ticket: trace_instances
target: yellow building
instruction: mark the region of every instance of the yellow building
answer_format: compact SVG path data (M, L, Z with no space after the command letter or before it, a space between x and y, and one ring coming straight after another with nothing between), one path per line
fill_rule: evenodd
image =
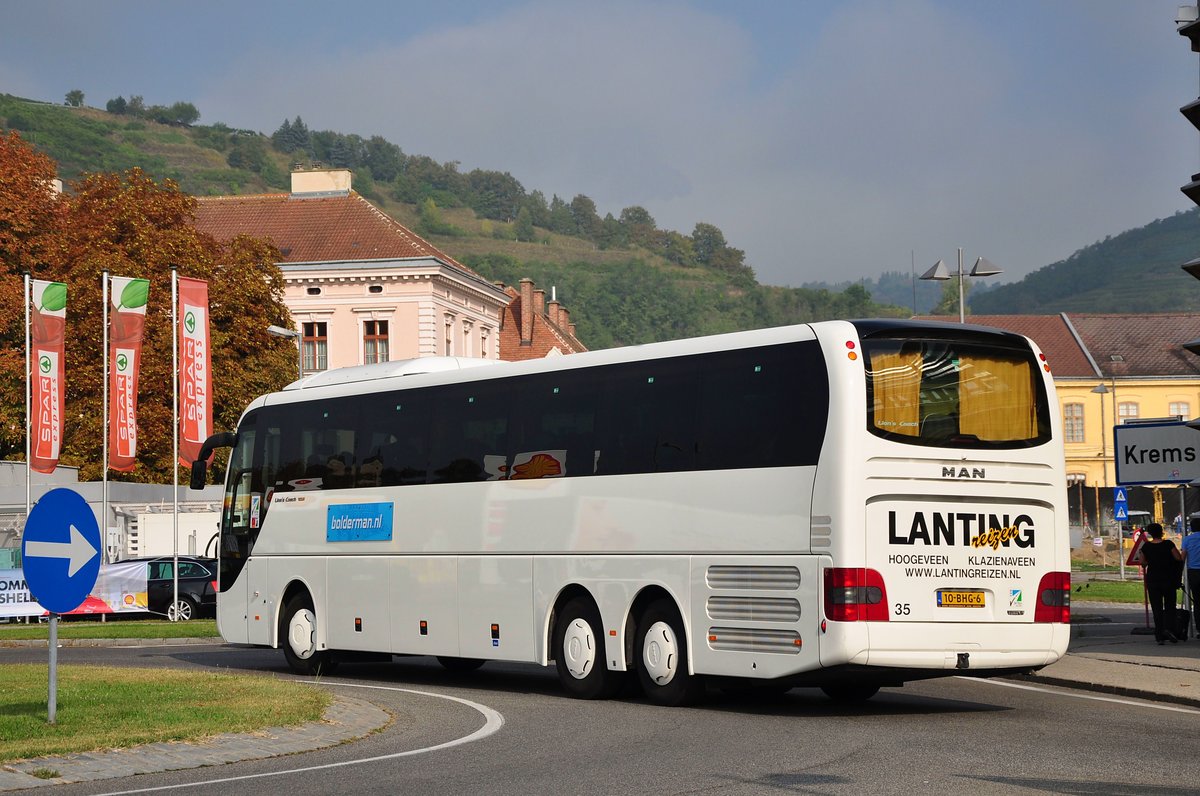
M1012 331L1031 337L1047 356L1055 381L1063 428L1067 475L1073 522L1095 527L1097 513L1105 522L1111 509L1111 487L1116 486L1112 426L1126 421L1162 418L1190 420L1200 415L1200 358L1184 349L1181 344L1200 338L1200 314L1149 314L1137 315L1062 313L1055 315L972 315L968 322ZM1167 524L1181 511L1175 488L1164 489L1166 504L1159 509ZM1135 507L1156 513L1149 490Z

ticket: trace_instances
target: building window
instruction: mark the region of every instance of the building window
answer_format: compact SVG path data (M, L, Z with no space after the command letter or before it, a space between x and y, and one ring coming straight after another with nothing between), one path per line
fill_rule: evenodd
M473 323L469 320L463 320L463 355L467 357L474 357L474 349L472 335L472 329Z
M1139 405L1135 402L1122 402L1118 404L1118 418L1122 423L1128 420L1137 419L1139 416Z
M1168 414L1172 416L1178 416L1186 419L1190 419L1190 406L1189 402L1171 402L1169 405L1169 409Z
M368 287L369 294L382 294L384 289L382 285L375 284Z
M481 357L486 358L489 356L489 331L486 327L481 330Z
M444 345L444 354L449 357L454 355L453 348L453 316L447 316L445 322Z
M302 350L303 368L306 373L326 370L328 366L328 349L327 326L326 322L309 322L303 324Z
M1065 441L1069 443L1084 443L1084 406L1079 403L1069 403L1064 405L1063 410Z
M388 336L388 321L372 321L364 322L364 364L371 364L380 363L389 361Z
M308 287L306 290L307 295L314 296L321 295L322 291L321 287Z

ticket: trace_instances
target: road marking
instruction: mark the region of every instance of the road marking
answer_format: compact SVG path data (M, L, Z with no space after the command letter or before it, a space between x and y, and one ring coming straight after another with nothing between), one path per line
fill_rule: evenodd
M1200 709L1160 704L1146 701L1113 697L1108 697L1074 692L1069 690L1040 686L1022 684L998 680L967 677L959 677L956 679L970 680L974 682L1006 687L1040 692L1075 698L1148 708L1159 710L1189 714L1200 715Z
M136 789L99 794L95 796L114 796L180 789L317 771L389 760L429 753L480 740L499 731L504 723L503 715L490 707L468 700L447 695L396 687L325 681L324 685L392 691L448 700L470 707L485 717L484 725L470 735L432 746L390 754L313 766L295 768L279 771L204 780L196 782Z

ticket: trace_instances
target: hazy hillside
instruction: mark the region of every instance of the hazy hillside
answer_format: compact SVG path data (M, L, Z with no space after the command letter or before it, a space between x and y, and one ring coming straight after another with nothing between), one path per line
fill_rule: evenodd
M89 172L121 172L137 166L158 180L170 178L194 196L287 190L293 163L351 168L355 188L384 211L490 278L513 282L527 275L548 289L554 286L588 346L594 348L840 317L909 314L909 308L876 305L860 284L838 289L766 287L757 283L751 265L714 224L698 223L691 235L659 228L644 208L632 207L601 217L592 201L580 193L569 201L526 189L509 173L476 169L463 175L454 163L438 164L428 157L404 153L399 146L376 136L368 139L331 131L309 131L298 116L270 135L216 124L193 124L200 112L186 102L170 107L142 105L142 98L121 99L115 112L51 104L0 94L0 130L13 130L55 160L65 182ZM178 108L188 111L179 122Z
M984 314L1054 313L1064 311L1087 312L1132 312L1200 311L1200 283L1179 268L1183 263L1200 256L1200 207L1108 238L1079 250L1065 260L1040 268L1019 282L998 286L972 296L969 305L973 312Z

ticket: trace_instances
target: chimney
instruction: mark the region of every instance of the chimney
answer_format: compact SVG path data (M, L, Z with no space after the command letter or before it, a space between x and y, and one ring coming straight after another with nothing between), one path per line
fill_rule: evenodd
M561 329L567 330L571 327L569 311L560 305L558 324Z
M574 338L578 339L576 331L576 324L570 322L569 327L569 334Z
M534 292L532 279L526 278L521 278L520 283L521 313L520 326L520 346L532 346Z
M556 299L552 299L548 305L547 314L548 320L558 327L559 321L560 304Z
M291 192L292 198L316 198L349 195L351 189L352 177L351 171L347 169L312 169L314 170L295 171L291 172Z

